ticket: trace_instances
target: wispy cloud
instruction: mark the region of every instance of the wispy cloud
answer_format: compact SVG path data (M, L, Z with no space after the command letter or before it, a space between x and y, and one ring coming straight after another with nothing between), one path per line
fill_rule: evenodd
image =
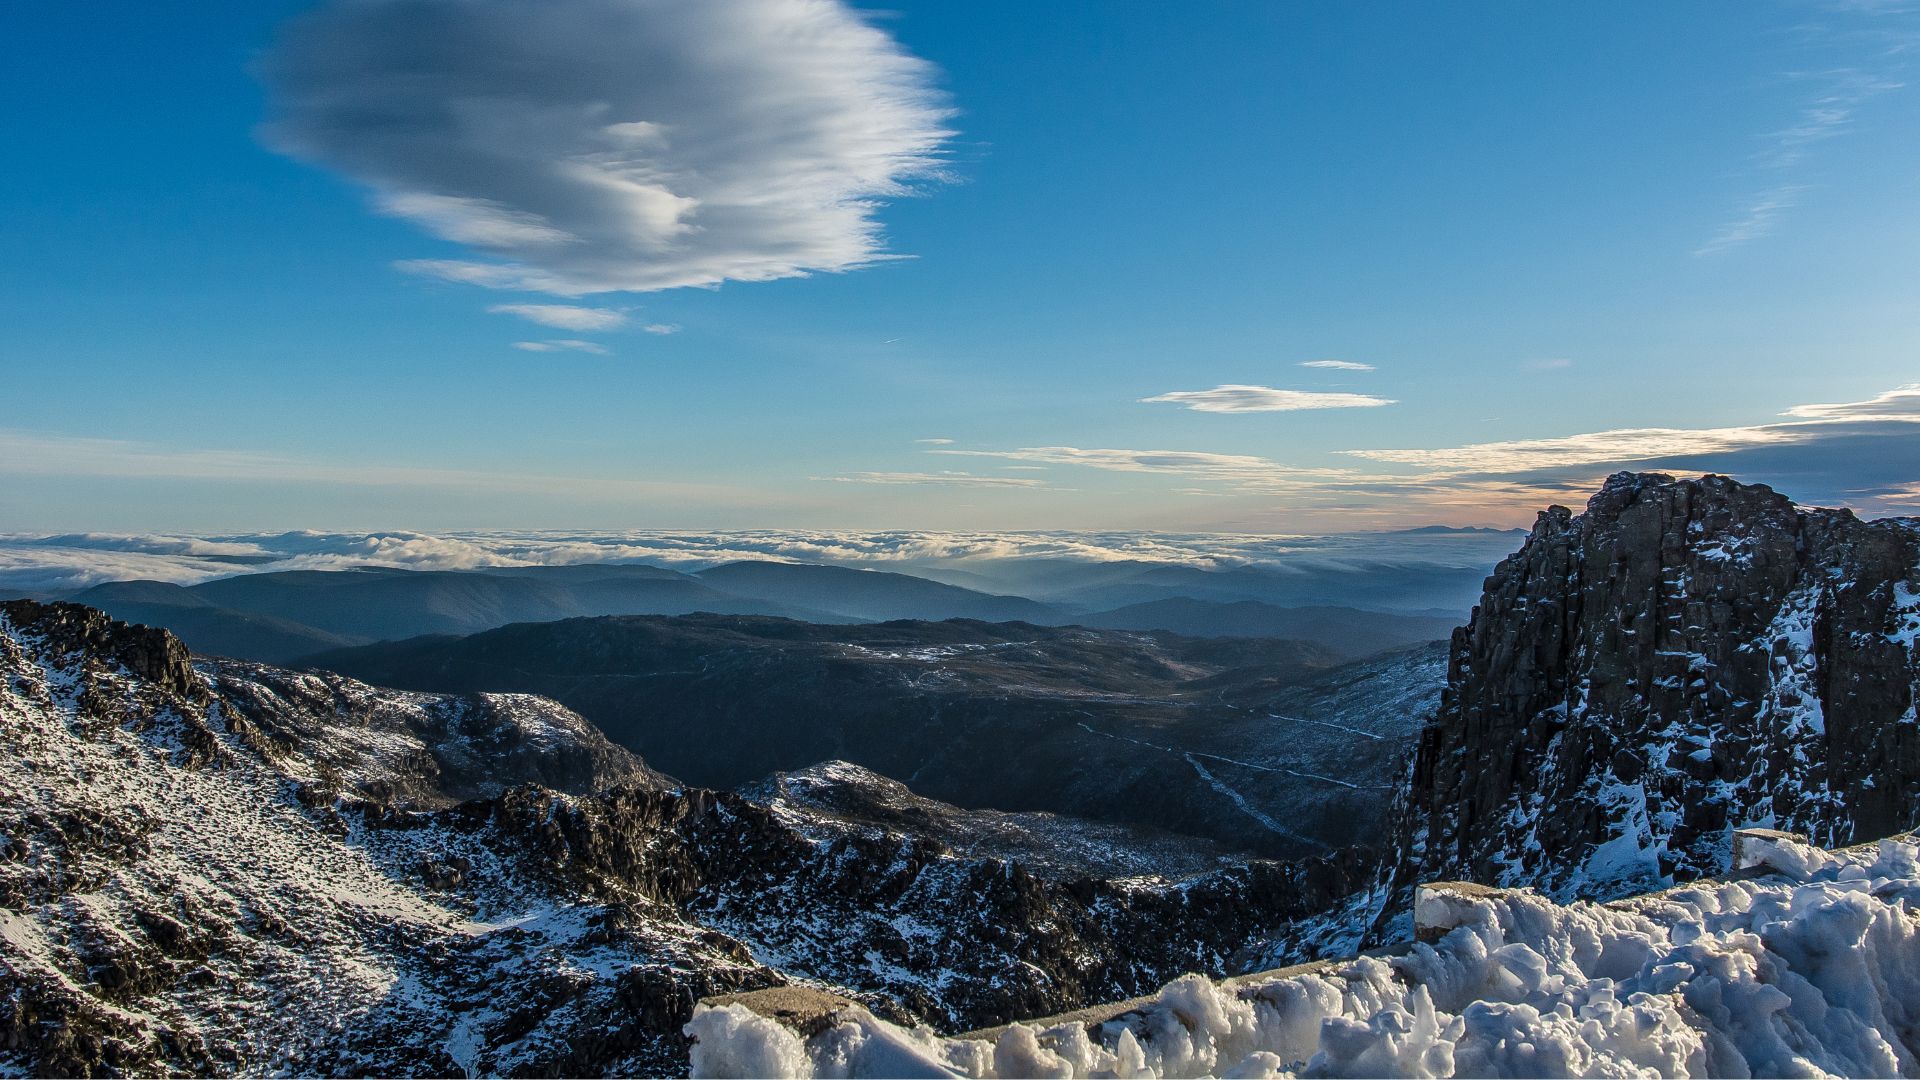
M1774 168L1787 168L1800 164L1817 144L1842 135L1854 121L1858 108L1875 97L1902 88L1902 83L1885 76L1854 69L1843 69L1823 72L1795 73L1792 78L1817 86L1815 95L1790 124L1766 137L1768 145L1761 155L1762 164Z
M1887 19L1906 13L1900 5L1876 3L1844 3L1833 6L1827 19L1811 21L1802 27L1810 46L1847 49L1853 55L1862 54L1873 67L1847 66L1788 72L1782 76L1787 82L1812 88L1788 124L1759 136L1761 147L1753 158L1763 176L1756 178L1755 189L1737 200L1735 211L1692 253L1699 257L1718 255L1774 233L1787 213L1802 202L1814 186L1795 177L1820 145L1855 129L1861 108L1874 99L1904 86L1893 70L1916 40L1910 31L1904 33L1888 28Z
M487 310L492 313L514 315L541 325L560 329L590 332L616 329L626 324L628 316L617 310L566 305L540 304L500 304L491 306Z
M875 215L882 201L912 194L916 183L939 179L952 108L935 85L938 72L841 0L740 0L728 3L586 0L530 5L508 1L331 0L293 24L262 64L274 113L264 136L278 150L335 169L369 186L375 207L476 251L481 259L407 259L401 268L458 282L570 296L766 280L857 268L888 257Z
M1705 242L1693 251L1696 256L1710 255L1743 245L1772 233L1785 212L1797 205L1808 186L1799 184L1786 184L1760 192L1750 197L1737 215L1725 223Z
M815 479L823 479L846 483L951 487L1030 488L1045 486L1046 482L1042 480L1010 477L984 476L962 472L895 472L869 471Z
M1802 444L1850 432L1844 429L1873 424L1920 424L1920 384L1903 386L1864 401L1796 406L1783 413L1787 420L1741 427L1616 429L1551 438L1480 443L1451 448L1362 450L1344 451L1350 455L1371 460L1416 466L1436 474L1433 478L1466 474L1515 474L1582 466L1600 466L1679 458L1688 459L1767 447Z
M1373 364L1333 359L1302 361L1299 366L1307 368L1352 371L1372 371L1377 370Z
M935 445L951 445L955 440L948 438L943 438L933 437L916 439L915 442L922 444Z
M553 339L540 341L518 341L513 343L513 347L524 351L545 353L567 351L574 351L600 355L609 355L609 349L595 342L576 339Z
M1551 357L1528 360L1523 362L1522 366L1530 370L1541 371L1550 371L1571 369L1575 365L1573 359L1562 357Z
M644 332L656 335L670 335L678 332L682 329L678 324L651 323L640 327Z
M1222 413L1270 412L1349 408L1377 407L1395 404L1395 400L1355 393L1301 391L1252 385L1229 384L1202 391L1177 391L1141 399L1142 403L1174 403L1195 411Z

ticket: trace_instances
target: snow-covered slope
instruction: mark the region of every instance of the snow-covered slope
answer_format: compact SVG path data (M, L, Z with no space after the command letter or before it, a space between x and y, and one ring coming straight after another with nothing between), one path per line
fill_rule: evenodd
M573 886L550 867L512 857L485 828L357 795L382 786L444 803L447 788L485 790L486 779L445 768L418 733L439 725L463 742L551 746L556 731L580 737L579 720L541 701L386 695L352 683L328 682L342 709L303 715L298 748L280 742L297 710L271 696L295 687L248 682L237 667L205 679L167 634L114 624L88 609L11 603L0 615L0 885L0 1071L72 1075L180 1072L421 1073L659 1069L676 1060L680 1047L665 1023L685 996L775 981L724 937L667 917L648 917ZM608 747L609 770L575 773L587 787L649 776L637 762ZM558 786L562 778L533 761L525 771ZM247 716L279 720L272 732Z
M738 1005L700 1009L691 1024L694 1075L704 1076L1488 1076L1910 1076L1920 1072L1920 850L1902 837L1864 850L1830 853L1791 844L1769 873L1713 881L1620 903L1560 905L1530 890L1448 897L1444 936L1392 958L1362 958L1302 973L1220 985L1194 976L1170 984L1152 1001L1105 1024L1013 1025L992 1039L954 1039L891 1025L853 1009L807 1039Z

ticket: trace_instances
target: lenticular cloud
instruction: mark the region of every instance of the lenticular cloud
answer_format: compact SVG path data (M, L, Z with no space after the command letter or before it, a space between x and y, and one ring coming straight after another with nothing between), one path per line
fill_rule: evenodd
M836 0L569 0L531 5L495 0L337 0L294 24L262 67L276 106L265 136L277 149L342 171L372 188L375 206L488 257L413 260L405 269L480 285L572 295L772 279L854 268L886 257L874 212L879 200L907 194L913 181L936 177L951 110L932 84L936 71Z

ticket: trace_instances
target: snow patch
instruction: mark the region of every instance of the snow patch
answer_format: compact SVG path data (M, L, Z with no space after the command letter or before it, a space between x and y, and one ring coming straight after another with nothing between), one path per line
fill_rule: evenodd
M1105 1024L1014 1025L993 1041L944 1038L887 1024L856 1008L805 1041L740 1009L700 1009L686 1031L698 1040L694 1076L1251 1076L1522 1075L1527 1076L1912 1075L1920 1071L1920 851L1909 837L1832 853L1783 841L1766 877L1711 882L1612 904L1558 904L1528 889L1453 897L1455 929L1392 959L1365 957L1295 975L1223 984L1190 975L1164 988L1149 1004Z

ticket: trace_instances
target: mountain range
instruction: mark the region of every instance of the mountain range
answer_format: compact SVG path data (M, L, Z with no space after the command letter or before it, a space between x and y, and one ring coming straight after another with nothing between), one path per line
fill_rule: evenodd
M1339 682L1348 699L1398 700L1437 692L1441 654L1432 648L1342 667L1333 653L1313 644L1267 639L1197 639L1157 632L1124 632L957 620L832 626L769 618L698 615L613 617L515 625L460 638L422 638L318 654L306 662L380 685L451 692L520 692L548 696L587 717L611 738L690 783L727 788L836 758L903 780L919 793L965 807L1054 812L1121 824L1169 829L1241 850L1283 857L1384 840L1363 808L1390 789L1395 759L1415 733L1418 707L1331 727L1291 717L1285 695L1326 678Z
M193 656L175 636L69 603L0 605L0 848L0 1072L72 1075L239 1072L598 1075L685 1072L697 1000L786 983L830 988L884 1020L957 1032L1146 993L1192 970L1215 978L1407 937L1412 886L1441 878L1539 890L1469 907L1486 917L1313 981L1274 982L1265 1012L1187 979L1164 992L1151 1024L1014 1028L973 1052L897 1028L821 1029L847 1053L901 1039L959 1073L1096 1060L1178 1072L1177 1039L1269 1072L1290 1065L1258 1040L1313 1047L1326 1072L1451 1068L1623 1073L1681 1060L1776 1073L1920 1059L1903 988L1912 981L1911 846L1840 859L1780 839L1806 887L1789 895L1741 874L1611 907L1553 907L1668 888L1733 870L1732 829L1771 825L1839 845L1912 828L1920 785L1920 532L1910 520L1868 522L1725 479L1618 474L1579 513L1553 506L1490 578L1470 619L1447 643L1352 660L1310 642L959 620L828 624L757 615L590 615L335 650L332 670Z
M329 649L425 635L464 635L512 624L604 615L709 613L777 616L817 623L962 619L1140 630L1169 630L1194 636L1280 637L1317 641L1349 660L1444 637L1456 620L1442 616L1338 607L1286 607L1242 597L1234 580L1262 587L1273 575L1103 564L1095 573L1077 563L1062 571L1059 598L1046 602L986 592L908 574L821 564L742 560L691 573L636 563L492 567L470 570L406 570L384 567L239 573L188 585L149 580L107 582L51 597L91 605L123 619L170 629L202 653L286 664ZM1167 595L1173 584L1142 585L1168 569L1182 586L1227 600ZM1090 608L1089 600L1144 595L1154 599L1109 610Z

